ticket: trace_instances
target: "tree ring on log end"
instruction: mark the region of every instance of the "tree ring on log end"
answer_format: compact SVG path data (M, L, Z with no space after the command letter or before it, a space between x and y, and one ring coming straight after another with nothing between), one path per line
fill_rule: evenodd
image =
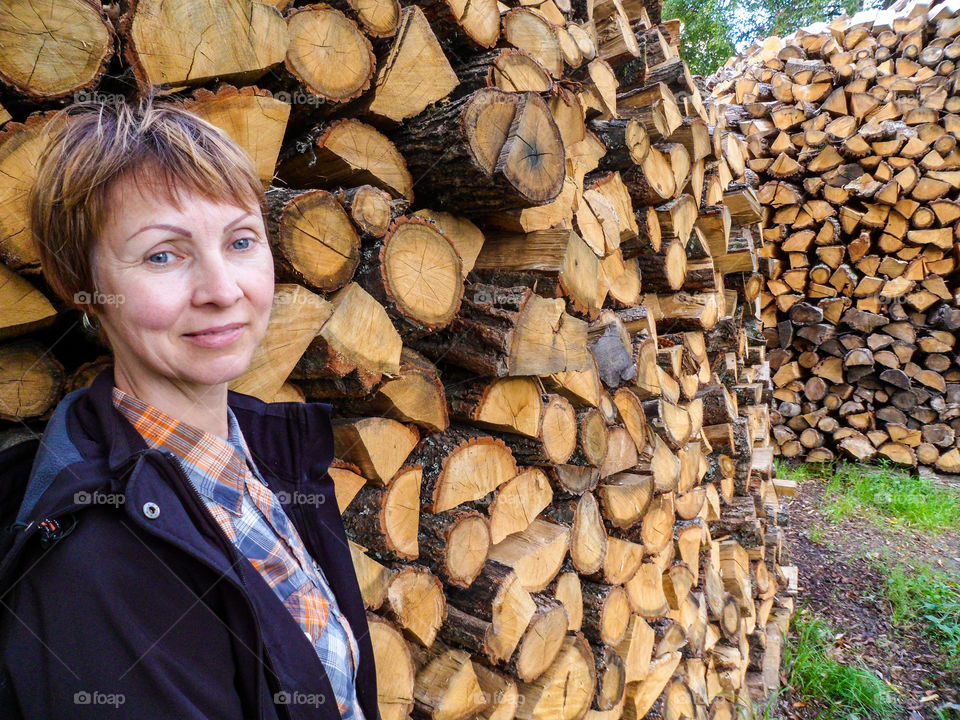
M102 75L113 52L114 34L99 5L79 0L62 0L52 3L36 3L29 0L8 0L0 25L0 31L6 38L0 57L0 78L28 97L49 100L66 96L80 88L92 86Z
M358 265L360 240L347 214L330 193L321 190L305 192L298 196L285 208L279 223L279 236L277 246L290 263L303 277L303 282L320 292L330 292L343 287L352 277Z
M478 513L466 516L453 527L448 537L448 547L445 559L446 571L451 582L467 587L476 579L488 557L491 541L490 530L485 518Z
M524 681L530 681L541 675L556 658L562 648L568 624L568 615L562 604L557 600L556 606L535 616L530 622L530 626L521 640L517 654L517 676Z
M286 58L286 68L298 78L308 90L329 101L341 102L357 97L369 86L376 64L370 41L360 31L355 23L338 10L322 4L294 12L287 19L290 42Z
M476 92L466 104L461 116L462 132L468 140L469 150L477 165L490 175L494 173L498 158L509 133L520 99L519 95L492 88L485 88Z
M8 268L24 274L40 272L40 259L30 227L28 198L35 181L39 159L52 138L62 129L65 118L54 111L47 111L29 116L25 123L9 122L3 126L3 132L0 136L0 259Z
M576 450L576 420L573 406L565 398L553 394L544 408L541 423L541 439L547 456L556 464L563 464L567 462Z
M497 163L497 170L502 173L514 188L535 205L541 205L552 201L560 194L565 174L565 153L558 127L545 102L535 93L529 92L524 94L511 125L510 132L501 150Z
M367 34L376 37L389 37L395 34L399 25L401 12L399 2L395 0L348 0L351 7L355 12L358 20Z
M386 288L399 310L416 322L430 329L438 329L447 325L456 316L464 290L461 258L448 238L430 221L418 218L407 218L397 222L381 249L381 263Z
M49 354L40 343L32 339L25 339L0 346L0 420L16 422L29 418L41 417L48 413L60 395L64 381L63 366Z
M553 81L548 72L536 58L526 51L514 48L506 48L500 52L488 71L488 86L499 88L506 91L517 92L549 92L553 87Z
M495 46L500 34L500 14L496 0L444 0L453 17L467 35L479 45L489 48Z
M168 88L205 83L214 78L242 80L252 74L258 74L284 61L289 42L287 25L279 10L269 3L195 2L184 0L138 0L122 18L120 34L125 38L124 58L132 69L142 95L154 87Z

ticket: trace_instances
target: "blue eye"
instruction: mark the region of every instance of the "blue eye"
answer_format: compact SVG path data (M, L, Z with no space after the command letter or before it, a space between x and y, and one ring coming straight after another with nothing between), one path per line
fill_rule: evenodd
M162 251L152 255L148 257L148 260L151 261L155 258L161 256L165 256L170 254L169 251ZM152 263L155 264L167 264L164 262L160 262L158 263Z
M233 242L235 246L239 242L245 242L248 244L243 247L237 249L245 249L250 246L248 245L256 241L253 238L245 237L243 238L239 238Z

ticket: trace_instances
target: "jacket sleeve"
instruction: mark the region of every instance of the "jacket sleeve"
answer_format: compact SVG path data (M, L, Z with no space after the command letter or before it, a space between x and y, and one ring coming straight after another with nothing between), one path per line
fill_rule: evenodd
M20 565L20 578L2 602L4 636L3 666L19 712L26 718L141 718L145 717L237 719L257 712L243 706L237 687L237 662L257 663L255 648L239 659L236 638L226 624L213 574L198 563L185 567L163 543L143 536L125 522L93 522L94 517L82 517L73 533L45 551L37 542ZM111 511L89 508L82 515Z

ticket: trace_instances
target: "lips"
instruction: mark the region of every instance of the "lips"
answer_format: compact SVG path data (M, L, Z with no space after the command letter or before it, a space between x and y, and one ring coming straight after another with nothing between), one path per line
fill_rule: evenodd
M241 322L231 324L208 328L207 329L191 333L186 333L186 335L191 336L213 335L225 333L239 328L243 326Z

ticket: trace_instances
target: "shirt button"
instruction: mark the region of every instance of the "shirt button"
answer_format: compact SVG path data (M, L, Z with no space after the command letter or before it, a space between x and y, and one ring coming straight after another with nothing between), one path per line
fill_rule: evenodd
M145 516L150 519L154 519L158 517L160 513L160 508L156 503L152 502L147 502L143 505L142 509Z
M309 631L304 631L306 637L311 643L312 644L313 643L313 639Z

